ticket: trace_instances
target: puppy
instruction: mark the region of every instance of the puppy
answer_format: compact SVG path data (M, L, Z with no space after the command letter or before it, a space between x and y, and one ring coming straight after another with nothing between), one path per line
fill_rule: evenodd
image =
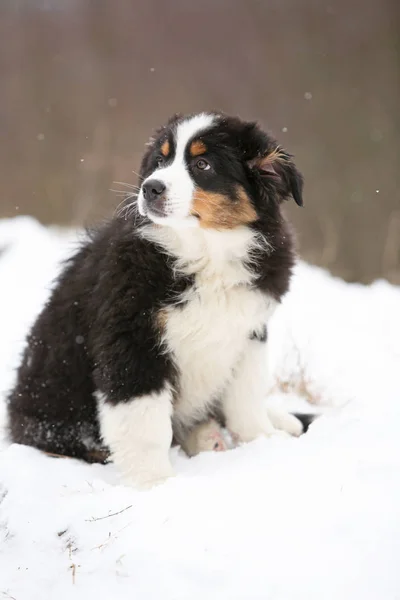
M280 210L283 201L291 197L302 206L302 179L289 154L256 124L216 112L174 117L151 138L142 161L137 201L127 204L125 214L115 218L90 236L78 253L68 261L49 300L30 333L15 387L8 397L9 432L12 441L33 446L51 453L95 461L111 457L127 484L146 487L174 475L168 454L173 439L192 455L203 449L225 449L221 426L226 426L236 441L245 442L274 434L278 428L297 436L303 431L301 422L292 414L271 412L264 404L268 387L267 324L288 287L294 260L292 233Z

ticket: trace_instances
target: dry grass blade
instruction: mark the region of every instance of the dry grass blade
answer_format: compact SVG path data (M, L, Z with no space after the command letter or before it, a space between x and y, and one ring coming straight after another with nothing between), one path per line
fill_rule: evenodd
M134 505L130 505L124 508L119 511L112 513L111 514L96 518L85 519L86 522L92 522L101 520L115 516L120 514L131 508Z

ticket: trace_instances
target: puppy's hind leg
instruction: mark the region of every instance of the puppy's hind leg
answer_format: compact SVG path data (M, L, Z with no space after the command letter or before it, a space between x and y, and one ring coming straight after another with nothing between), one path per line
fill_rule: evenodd
M191 457L196 455L200 452L209 451L214 451L216 452L228 450L228 446L224 438L223 432L221 427L215 419L209 419L208 421L196 425L181 441L181 446L187 455Z

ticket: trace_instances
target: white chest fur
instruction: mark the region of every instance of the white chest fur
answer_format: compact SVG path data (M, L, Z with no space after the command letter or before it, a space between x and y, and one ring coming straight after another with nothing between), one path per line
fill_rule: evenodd
M277 301L251 286L255 275L252 271L250 257L254 248L262 246L265 250L267 246L264 240L260 241L250 229L246 227L223 231L192 229L174 230L168 227L158 228L143 229L143 236L162 246L177 259L177 269L194 276L195 284L182 298L182 303L166 309L163 340L167 349L172 355L179 373L179 387L175 404L176 418L182 422L202 418L209 404L218 399L229 381L249 342L249 337L254 330L260 330L274 311Z
M246 350L250 334L255 330L260 330L271 314L275 306L275 301L258 291L243 285L227 288L223 284L223 280L218 283L208 281L202 282L202 277L197 275L196 286L187 295L184 307L175 307L168 310L164 341L174 358L179 374L179 390L175 405L178 420L187 421L193 419L202 418L209 404L218 399L229 381L237 364Z

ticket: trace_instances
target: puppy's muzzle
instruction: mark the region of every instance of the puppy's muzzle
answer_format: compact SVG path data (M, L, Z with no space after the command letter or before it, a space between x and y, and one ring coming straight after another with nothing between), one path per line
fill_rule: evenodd
M166 216L166 185L162 181L155 179L151 179L142 184L142 191L144 200L143 207L147 213L150 212L157 216Z

